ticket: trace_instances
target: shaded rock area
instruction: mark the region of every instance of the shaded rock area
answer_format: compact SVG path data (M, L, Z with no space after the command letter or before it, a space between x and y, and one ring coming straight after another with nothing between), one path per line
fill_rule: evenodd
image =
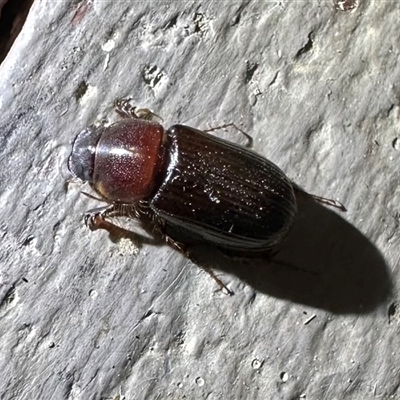
M86 1L34 1L20 33L0 66L0 399L236 399L399 399L400 372L399 237L400 91L400 6L399 2L362 1L268 2L241 0L230 2ZM345 214L300 198L298 222L274 259L229 259L205 247L198 255L236 295L224 295L209 276L171 248L156 240L111 239L106 231L89 232L81 219L85 210L99 206L99 202L79 193L89 188L68 181L67 160L75 134L94 122L114 120L113 101L128 96L136 105L149 108L162 117L166 127L178 122L202 129L233 122L254 137L254 151L272 160L306 191L342 201L348 210ZM215 134L239 143L246 142L236 131L226 130ZM126 230L142 232L135 220L121 220Z

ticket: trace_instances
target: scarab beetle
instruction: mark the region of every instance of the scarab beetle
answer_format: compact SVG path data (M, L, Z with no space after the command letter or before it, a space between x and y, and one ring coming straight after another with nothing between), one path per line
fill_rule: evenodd
M190 257L190 248L198 243L209 243L230 254L252 255L273 251L289 232L297 215L296 193L301 190L272 162L248 149L199 130L183 125L175 125L166 130L158 123L152 120L154 115L148 109L137 109L124 99L115 102L116 111L124 118L108 127L89 127L77 135L68 162L69 169L74 178L87 182L109 206L88 212L85 216L86 223L93 230L97 229L107 216L129 215L139 218L146 217L151 219L152 224L164 237L166 241ZM313 196L316 200L345 210L342 204L331 200ZM230 292L212 272L208 270L219 285Z

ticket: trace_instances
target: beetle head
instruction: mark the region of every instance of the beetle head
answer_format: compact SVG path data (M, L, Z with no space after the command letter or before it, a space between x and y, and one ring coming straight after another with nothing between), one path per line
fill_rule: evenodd
M103 127L90 126L77 135L74 141L72 150L68 160L68 168L74 178L77 178L83 181L93 182L93 178L94 162L96 147L103 130Z

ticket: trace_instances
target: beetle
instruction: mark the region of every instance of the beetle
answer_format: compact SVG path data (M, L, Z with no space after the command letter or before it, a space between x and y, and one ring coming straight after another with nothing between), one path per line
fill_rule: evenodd
M91 126L79 133L75 138L68 161L68 168L74 179L88 183L108 206L88 211L85 215L85 222L91 230L114 226L105 218L115 216L128 216L140 219L149 219L153 228L161 234L168 243L183 253L195 263L190 250L198 243L210 244L230 255L244 255L248 256L273 253L289 232L297 216L297 195L304 192L295 184L271 161L244 147L216 137L206 132L182 125L175 125L167 129L154 120L156 115L147 109L137 109L127 100L116 100L114 109L123 118L109 126ZM342 203L312 195L316 201L345 210ZM205 267L221 288L233 294L215 275L211 269Z

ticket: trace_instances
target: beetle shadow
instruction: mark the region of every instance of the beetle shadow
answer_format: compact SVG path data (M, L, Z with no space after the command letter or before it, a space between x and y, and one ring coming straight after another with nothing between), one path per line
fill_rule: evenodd
M268 295L315 307L337 313L368 313L383 303L390 295L392 288L389 272L383 258L373 244L356 229L337 214L306 196L301 196L298 200L299 215L290 233L284 242L279 252L273 257L230 257L209 245L203 244L191 247L191 254L198 265L234 275L258 291ZM150 238L118 226L105 224L98 229L107 229L111 241L117 242L122 238L128 238L140 247L146 243L155 246L165 245L165 241L156 234ZM151 221L141 221L140 223L145 231L152 232ZM186 233L174 230L173 235L184 240ZM225 281L222 275L220 280ZM215 284L210 278L211 284Z
M383 303L390 295L392 288L389 272L383 258L373 244L357 230L334 212L308 198L303 198L298 202L299 215L290 234L284 242L282 248L274 257L233 259L220 255L214 250L204 252L201 256L208 266L235 275L258 291L272 296L315 307L337 313L368 313Z

